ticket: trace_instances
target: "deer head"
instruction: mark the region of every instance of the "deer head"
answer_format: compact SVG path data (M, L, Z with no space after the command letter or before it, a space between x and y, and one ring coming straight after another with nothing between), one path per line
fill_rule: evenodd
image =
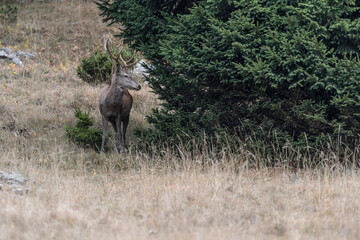
M127 69L123 69L120 65L118 65L112 78L112 83L113 81L116 86L117 87L122 88L126 88L130 90L140 90L141 88L140 84L135 81L128 72Z
M114 57L109 48L109 38L106 43L106 48L110 56L116 61L117 65L116 69L111 81L118 87L121 88L126 88L132 90L140 90L141 88L140 84L137 83L131 76L128 71L128 69L129 69L137 63L136 61L130 64L128 63L130 62L134 59L135 53L135 51L130 59L131 60L125 61L123 58L121 54L122 48L123 50L124 45L122 44L119 50L119 55L118 57Z

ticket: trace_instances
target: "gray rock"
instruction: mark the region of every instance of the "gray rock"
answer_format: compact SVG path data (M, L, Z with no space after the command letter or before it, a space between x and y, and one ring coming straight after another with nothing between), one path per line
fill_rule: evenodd
M12 59L16 57L16 54L14 53L11 53L7 54L8 55L5 57L10 58Z
M23 195L28 193L29 191L29 189L27 188L23 188L15 187L17 188L13 188L13 192L18 195Z
M25 186L26 180L19 172L10 172L6 173L2 171L0 171L0 191L11 191L17 195L23 195L28 193L30 189ZM1 183L1 182L6 184L7 185L1 184Z
M36 57L36 54L32 53L25 52L21 51L14 52L12 49L4 47L3 46L0 50L0 58L11 59L13 62L14 63L18 65L24 65L22 61L20 59L21 56L30 57Z
M144 60L140 60L134 67L134 69L132 71L133 74L137 75L141 75L146 74L146 68L142 66L144 65L148 65L147 64Z
M0 50L0 57L7 57L8 55L4 50Z
M13 57L12 59L13 63L17 64L18 65L23 66L24 65L22 61L17 57Z
M0 172L0 180L8 184L20 184L20 185L25 183L26 181L26 179L18 172L10 172L8 173Z
M32 53L25 52L21 51L19 51L15 54L18 56L34 57L36 57L36 54Z
M13 52L13 50L9 48L5 47L2 47L0 50L2 50L6 52L8 54L14 53Z

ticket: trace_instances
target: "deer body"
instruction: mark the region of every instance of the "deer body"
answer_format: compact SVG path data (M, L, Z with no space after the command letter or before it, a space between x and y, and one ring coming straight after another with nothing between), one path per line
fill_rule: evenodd
M118 58L114 58L110 51L108 50L110 55L118 62L118 65L115 72L112 77L110 85L102 89L100 96L99 103L99 109L102 116L102 120L103 130L102 138L101 153L105 152L104 151L104 145L107 133L108 126L108 122L111 123L117 135L117 148L119 153L123 152L123 150L126 146L125 139L126 131L129 121L130 112L133 104L133 99L128 90L140 90L141 86L128 74L127 69L130 65L128 65L122 58L120 53L119 56L124 66L122 67ZM122 134L121 131L121 122L122 124Z
M130 112L132 107L133 99L128 90L126 89L117 89L108 85L107 87L103 88L101 92L99 104L99 108L102 115L108 122L113 122L117 120L117 116L121 116L121 121L124 121L129 118Z

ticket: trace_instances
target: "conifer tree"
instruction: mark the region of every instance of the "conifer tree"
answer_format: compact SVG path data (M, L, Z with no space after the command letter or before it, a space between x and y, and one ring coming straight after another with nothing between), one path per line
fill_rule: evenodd
M155 130L149 130L147 136L158 136L175 141L180 136L195 136L205 132L212 136L219 128L235 134L247 129L256 132L260 126L266 132L275 130L283 138L302 143L306 140L315 143L328 137L342 135L350 141L357 137L360 130L360 63L359 59L360 39L359 2L352 0L219 0L188 1L178 0L99 0L98 4L105 21L110 23L121 22L125 28L122 37L136 49L142 51L145 57L152 62L149 79L150 85L163 102L162 107L155 110L148 120L155 125Z

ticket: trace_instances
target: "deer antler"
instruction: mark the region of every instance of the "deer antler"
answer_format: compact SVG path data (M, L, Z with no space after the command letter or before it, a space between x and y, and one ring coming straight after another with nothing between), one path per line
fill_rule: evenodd
M114 57L114 56L111 52L109 47L109 43L110 39L109 37L106 42L106 49L111 57L120 65L120 61L119 58Z
M130 64L128 63L130 62L134 59L136 52L135 50L133 54L130 59L131 60L125 61L123 58L121 54L122 51L124 47L123 43L122 42L119 51L119 56L118 58L114 57L114 56L111 52L109 48L109 44L110 38L108 38L106 42L106 48L109 54L118 64L123 66L125 68L130 68L136 64L137 64L137 61L134 62Z
M120 53L119 55L120 59L124 65L125 68L130 68L136 64L137 64L137 61L134 62L130 64L127 64L132 61L134 58L136 52L135 50L131 58L129 59L131 60L125 61L122 57Z
M129 64L134 58L136 53L135 49L134 52L129 60L127 61L124 60L121 54L122 48L123 50L124 45L122 43L122 45L119 52L119 57L123 64L125 68L130 68L136 64L137 64L137 61L133 62L134 63Z

